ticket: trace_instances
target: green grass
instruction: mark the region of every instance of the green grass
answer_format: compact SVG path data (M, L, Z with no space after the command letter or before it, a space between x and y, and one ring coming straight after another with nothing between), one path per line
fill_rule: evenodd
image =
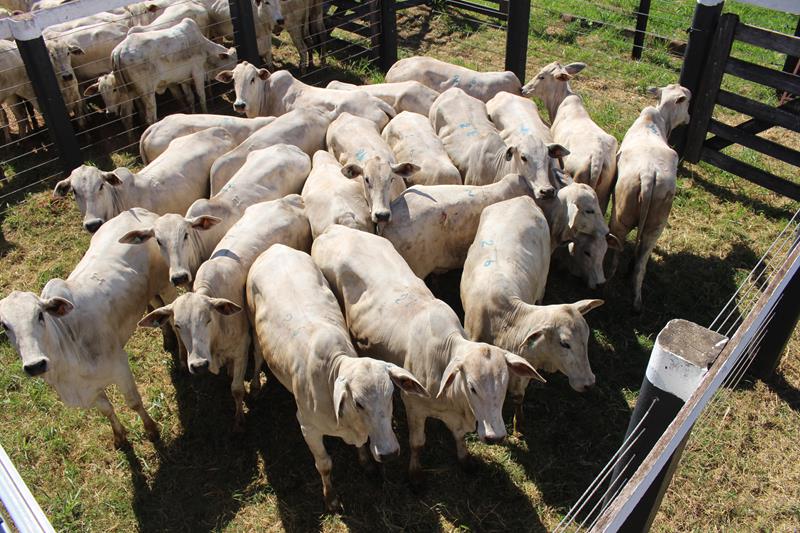
M336 440L327 441L334 460L334 481L347 508L344 516L323 516L320 482L296 422L292 397L272 380L249 408L245 436L231 436L233 407L225 377L191 378L177 370L152 330L139 330L128 343L131 365L148 409L162 429L162 442L154 446L145 439L140 422L114 391L111 398L124 425L131 431L132 451L114 451L107 422L99 414L65 408L46 383L24 377L18 357L4 339L0 344L0 440L57 529L63 531L346 531L545 531L553 528L621 442L655 337L667 321L678 316L707 326L798 206L767 191L705 165L686 165L679 176L678 193L669 224L651 261L644 287L646 311L639 317L630 315L631 289L622 275L608 283L604 306L586 316L592 329L589 351L599 387L587 396L572 392L563 376L550 375L548 384L529 389L522 433L500 446L488 447L471 438L468 445L481 461L477 475L464 475L456 467L452 440L440 424L431 423L424 463L430 476L427 491L413 495L405 483L407 429L401 410L395 419L404 454L398 462L387 465L383 477L373 478L361 471L353 449ZM746 384L724 397L708 423L697 427L654 526L655 531L790 530L800 524L800 416L800 338L795 334L778 374L766 383ZM620 140L642 107L650 103L644 88L676 81L680 62L661 49L647 49L643 62L629 61L630 40L611 27L595 28L561 21L558 14L568 12L588 18L610 15L589 1L547 0L536 4L551 14L533 11L527 66L529 76L551 60L585 61L589 66L573 83L597 122ZM15 290L39 291L50 277L68 275L90 242L73 202L55 201L43 190L10 207L2 221L0 248L0 294ZM423 53L479 69L503 69L504 34L451 12L415 9L400 14L400 57ZM565 272L555 271L547 302L571 301L592 295ZM680 26L658 27L656 14L688 21L693 1L654 2L653 28L679 38ZM728 1L751 24L793 31L791 18ZM365 61L350 66L334 62L328 75L377 82L383 78ZM100 166L136 163L131 152L93 157ZM743 150L740 156L783 173L795 171ZM275 50L279 65L297 61L292 48L283 46ZM604 2L630 10L633 0ZM752 93L774 104L774 93ZM742 118L730 113L723 118L735 122Z

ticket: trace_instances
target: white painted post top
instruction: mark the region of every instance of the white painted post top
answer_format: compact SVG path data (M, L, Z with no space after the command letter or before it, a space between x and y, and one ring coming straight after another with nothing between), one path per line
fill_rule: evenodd
M16 529L22 533L30 533L37 532L48 533L55 532L49 521L23 481L4 449L0 445L0 499L5 507Z
M37 38L45 28L53 25L71 21L80 18L136 3L142 0L80 0L54 7L6 18L0 19L0 39L10 39L29 40Z
M770 9L796 15L800 15L800 0L737 0L737 1Z

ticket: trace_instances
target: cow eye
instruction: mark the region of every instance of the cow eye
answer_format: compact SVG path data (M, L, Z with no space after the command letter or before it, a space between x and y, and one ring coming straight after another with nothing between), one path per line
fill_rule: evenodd
M250 82L251 84L255 83L255 78L252 78Z
M526 156L521 156L521 161L525 163L527 163L528 160Z
M184 234L184 240L185 242L188 238L188 233L186 234Z
M469 385L469 389L472 394L477 395L477 392L474 386L473 385Z
M44 321L44 316L42 312L40 311L38 315L38 320L43 323Z
M176 322L174 325L175 329L181 329L181 325L180 324Z
M366 185L370 186L370 180L369 178L365 176L364 179Z
M104 185L102 182L99 187L99 190L103 190Z
M111 90L113 91L112 92L116 93L117 91L117 89L115 88Z
M593 214L596 212L592 209L589 209L585 211L587 212L585 213L589 214Z
M588 257L591 257L591 253L589 251L585 251L584 254L585 255Z
M570 344L562 340L561 342L560 340L560 344L563 348L567 349L569 349L571 348Z
M163 245L160 239L156 239L157 244L159 247L163 246Z
M363 405L360 402L356 401L355 400L355 404L357 408L357 409L362 410L364 409Z

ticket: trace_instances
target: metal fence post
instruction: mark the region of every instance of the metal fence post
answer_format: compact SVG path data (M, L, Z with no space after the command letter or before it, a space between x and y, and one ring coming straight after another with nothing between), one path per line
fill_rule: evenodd
M650 0L640 0L637 16L636 29L634 35L634 43L632 51L632 57L635 61L641 59L646 31L648 22L651 2Z
M714 35L724 6L724 0L697 0L692 22L689 33L679 80L680 85L690 90L693 96L697 94L712 44ZM681 157L685 148L687 128L682 127L675 129L670 139L670 142L677 150ZM694 96L690 102L689 116L693 116L695 100Z
M385 73L397 60L397 18L395 0L380 0L380 26L379 47L379 62L381 70Z
M50 58L49 53L42 36L38 36L27 40L17 39L16 43L27 73L32 85L49 133L59 153L61 164L64 172L68 173L82 164L83 159L78 141L71 123L69 115Z
M724 345L726 337L686 320L672 320L662 330L656 339L626 434L625 440L630 443L619 459L612 475L608 493L612 498L636 470L697 387L707 371L709 364L714 361ZM676 451L624 523L620 531L631 532L647 532L655 516L683 449L683 443Z
M251 0L228 0L234 36L234 40L239 61L245 60L254 65L261 65L261 60L259 55L255 27L255 20L253 12L253 6Z
M530 1L526 0L509 1L508 8L506 50L505 69L514 72L517 76L521 83L525 84L525 80L530 13Z

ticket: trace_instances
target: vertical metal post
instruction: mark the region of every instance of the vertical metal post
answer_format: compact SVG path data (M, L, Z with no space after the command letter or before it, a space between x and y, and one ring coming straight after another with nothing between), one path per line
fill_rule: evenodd
M632 57L635 61L641 59L646 31L648 22L651 2L650 0L640 0L637 16L636 29L634 35L634 43L632 51Z
M247 61L254 65L261 65L261 60L259 55L255 27L255 20L253 12L253 6L251 0L228 0L234 35L234 40L237 52L238 59Z
M385 73L397 60L397 51L398 47L397 38L397 17L395 0L379 0L380 4L380 29L381 33L379 37L379 58L381 70Z
M793 56L787 55L784 65L783 70L785 72L793 72L800 58ZM796 29L794 33L794 37L800 37L800 17L798 17L798 21Z
M762 340L748 372L752 376L763 380L769 378L775 371L781 360L782 356L800 317L800 271L796 271L789 281L782 296L775 305L771 313L772 317L765 329ZM795 241L793 246L797 246L800 241L800 234L795 234Z
M506 70L514 72L517 76L521 83L525 83L527 53L530 12L530 1L526 0L515 0L509 2L508 7L506 51L506 55L505 66Z
M693 96L690 102L689 116L693 116L695 100L694 96L698 91L714 36L724 5L724 0L697 0L686 48L684 54L684 59L679 80L680 85L690 90ZM683 126L673 131L670 142L682 157L685 146L687 129Z
M608 494L614 495L634 473L695 390L706 373L709 365L716 358L724 344L725 337L698 325L684 320L671 320L659 334L654 345L633 413L624 439L630 443L628 449L622 454L612 475ZM648 531L683 450L683 443L677 450L625 522L619 531L640 533Z
M78 141L71 123L69 115L43 37L40 35L29 40L16 40L17 46L28 76L35 92L40 109L44 117L49 134L58 151L63 171L67 174L82 164L83 159Z

